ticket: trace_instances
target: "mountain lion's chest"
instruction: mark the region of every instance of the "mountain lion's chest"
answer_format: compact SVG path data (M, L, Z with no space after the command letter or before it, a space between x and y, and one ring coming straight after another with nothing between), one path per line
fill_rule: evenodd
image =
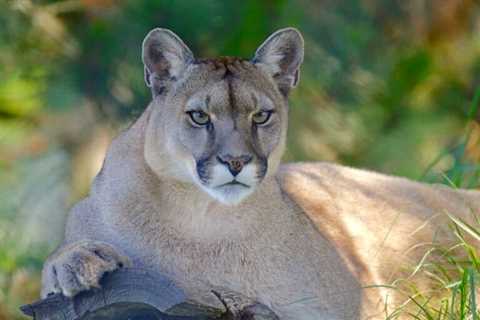
M299 223L265 230L260 234L240 240L226 238L210 243L200 241L180 239L168 236L161 240L154 249L143 251L150 253L140 257L142 263L155 270L166 274L184 289L191 298L203 303L220 306L210 291L216 286L221 286L255 298L276 309L290 306L307 301L310 309L315 313L332 314L332 310L342 299L342 293L358 290L358 285L349 273L335 252L309 224ZM303 305L300 309L305 309Z

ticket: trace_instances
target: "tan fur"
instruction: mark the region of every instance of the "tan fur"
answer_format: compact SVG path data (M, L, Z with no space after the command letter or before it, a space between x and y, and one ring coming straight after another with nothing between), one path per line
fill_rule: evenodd
M112 142L102 170L96 178L89 196L73 208L67 224L65 242L45 263L42 293L59 292L72 295L96 285L103 271L113 270L117 263L128 263L169 275L193 300L219 306L209 291L214 286L227 287L265 303L283 319L383 319L383 301L388 293L383 289L363 289L367 285L389 283L403 260L398 258L414 244L431 241L434 233L445 226L445 211L464 216L480 212L480 193L418 183L404 179L327 163L279 165L285 142L287 123L287 104L285 96L298 80L298 68L303 56L303 44L297 30L287 29L273 35L258 51L253 61L230 58L190 61L193 57L181 40L168 31L156 29L146 38L144 50L147 83L152 89L154 100L136 123ZM237 204L224 204L208 194L213 186L198 179L197 163L208 151L213 155L225 153L250 153L255 155L252 168L258 169L262 153L268 157L268 171L252 180L251 192ZM195 107L207 108L215 125L215 140L209 140L207 131L191 125L185 111ZM251 116L259 105L269 104L276 111L269 127L258 127L257 135L252 135ZM214 175L222 168L212 155L204 169ZM409 257L414 262L418 254L412 251ZM236 190L231 199L237 200Z
M446 245L453 240L448 229L449 220L447 213L458 216L468 221L480 213L480 193L476 191L454 190L441 185L429 185L415 182L405 179L326 163L318 164L305 164L284 165L280 173L283 188L302 208L323 235L332 242L350 270L363 286L388 285L394 280L404 275L401 269L406 268L412 271L412 267L418 263L428 247L422 246L415 250L416 245L437 242ZM384 319L386 314L381 312L388 296L390 313L401 302L405 300L405 296L401 297L393 290L369 288L362 293L376 306L363 306L363 314L375 314L371 311L377 309L379 313L378 319Z

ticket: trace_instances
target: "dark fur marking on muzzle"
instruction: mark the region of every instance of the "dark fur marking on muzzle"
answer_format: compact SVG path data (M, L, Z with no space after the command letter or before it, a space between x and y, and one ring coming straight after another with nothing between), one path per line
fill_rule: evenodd
M258 157L258 167L256 176L257 180L262 180L265 176L267 172L268 168L268 159L265 157Z
M209 174L208 167L210 163L210 157L206 158L203 158L199 160L196 161L196 167L197 173L201 182L207 185L210 178Z

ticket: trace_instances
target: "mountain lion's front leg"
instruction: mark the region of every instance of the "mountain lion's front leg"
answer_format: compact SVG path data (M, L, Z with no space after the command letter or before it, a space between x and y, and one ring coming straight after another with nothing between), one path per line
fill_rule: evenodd
M62 293L66 296L71 297L82 291L88 290L95 287L99 287L99 281L104 274L130 264L130 260L111 245L104 242L89 240L83 240L62 246L47 259L42 272L42 287L41 294L43 298L52 293Z

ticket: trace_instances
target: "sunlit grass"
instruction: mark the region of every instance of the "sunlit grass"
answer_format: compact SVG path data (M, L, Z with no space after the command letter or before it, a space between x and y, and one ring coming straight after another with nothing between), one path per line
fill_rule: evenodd
M480 272L480 260L476 249L480 244L480 225L475 218L476 225L472 225L446 212L450 219L451 233L455 236L457 243L447 247L442 246L438 244L432 245L428 248L418 264L412 267L413 271L407 278L398 279L389 287L399 291L406 298L403 304L396 308L387 315L386 320L407 318L423 320L471 320L480 319L477 307L477 295ZM419 282L428 283L428 289L420 289Z

